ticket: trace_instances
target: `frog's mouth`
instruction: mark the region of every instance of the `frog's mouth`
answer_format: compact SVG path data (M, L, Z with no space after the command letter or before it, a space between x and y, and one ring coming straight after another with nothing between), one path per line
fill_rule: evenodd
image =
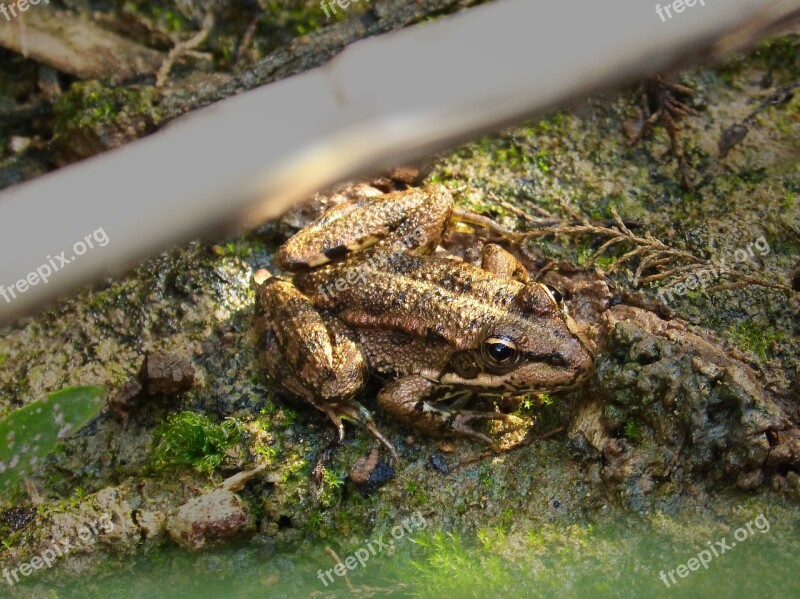
M457 373L451 372L442 374L437 381L439 385L460 391L468 391L482 395L493 395L509 397L534 393L550 393L575 386L587 378L591 372L591 368L568 369L551 367L546 369L541 362L535 365L531 365L518 371L506 374L494 374L490 372L482 372L471 378L465 378ZM535 369L535 373L531 374L527 371Z
M523 364L507 372L499 372L476 360L469 360L463 356L451 361L436 381L439 385L461 391L469 391L483 395L512 396L536 393L549 393L572 387L586 379L593 372L594 358L591 352L585 351L580 360L572 361L559 354L538 354L534 356L524 356Z

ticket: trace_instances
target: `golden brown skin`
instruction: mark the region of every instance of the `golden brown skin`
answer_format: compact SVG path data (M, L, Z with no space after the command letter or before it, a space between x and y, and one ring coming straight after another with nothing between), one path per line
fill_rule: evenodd
M593 369L594 358L574 323L564 311L557 291L533 281L515 258L494 244L485 246L481 267L433 254L447 227L453 208L452 196L440 185L387 195L340 209L303 229L279 249L276 260L283 269L296 272L291 283L272 277L257 289L257 323L263 339L265 363L270 376L329 415L342 432L342 417L364 424L391 450L391 445L379 434L366 410L352 398L361 390L369 374L395 379L380 391L377 402L388 414L428 435L468 435L491 443L491 438L470 428L471 421L507 417L498 413L440 409L431 404L439 400L467 393L513 396L553 391L576 384Z

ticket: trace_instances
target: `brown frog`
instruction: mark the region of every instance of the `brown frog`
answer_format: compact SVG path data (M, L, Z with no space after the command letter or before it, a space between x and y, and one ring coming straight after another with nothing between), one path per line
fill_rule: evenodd
M354 398L371 374L388 381L376 398L378 405L394 418L428 435L472 437L491 443L491 438L470 426L482 419L508 419L504 413L460 410L469 395L514 396L559 390L577 384L593 369L594 357L574 322L566 313L559 292L550 286L531 281L526 269L511 255L497 245L485 245L481 267L434 253L455 211L451 194L439 184L338 207L293 236L277 251L276 262L284 270L294 273L291 282L277 277L268 278L257 290L257 322L267 374L289 391L304 398L329 416L343 438L342 418L362 424L394 454L392 446L378 431L368 411Z

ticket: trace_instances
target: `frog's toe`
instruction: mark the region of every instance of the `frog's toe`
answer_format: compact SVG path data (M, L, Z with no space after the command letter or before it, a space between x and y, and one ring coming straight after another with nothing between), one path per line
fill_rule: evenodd
M477 439L490 444L494 441L487 435L474 430L470 425L476 421L487 420L502 419L503 415L498 413L488 412L464 411L452 411L444 421L445 433L455 434L461 436L465 436Z
M385 438L375 424L370 412L356 400L351 400L345 403L330 404L323 407L323 409L337 428L340 442L344 440L344 429L342 420L348 420L355 423L368 430L390 453L393 461L399 458L391 442Z
M488 444L492 444L496 441L484 433L479 432L472 428L471 423L482 420L501 420L508 423L515 424L521 423L523 421L516 416L495 412L458 411L452 413L445 422L445 425L451 434L473 438L484 442Z

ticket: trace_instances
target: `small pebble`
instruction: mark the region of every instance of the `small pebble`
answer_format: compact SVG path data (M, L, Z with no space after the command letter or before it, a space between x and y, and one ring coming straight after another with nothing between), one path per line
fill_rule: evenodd
M455 451L455 444L451 441L441 441L436 445L440 451L444 453L451 453Z
M272 276L268 270L264 269L259 269L254 272L253 277L254 282L258 285L260 285Z
M27 137L19 136L11 136L9 143L9 148L12 152L16 154L20 154L29 148L32 142L31 138Z
M149 395L163 394L172 395L190 390L194 384L195 372L194 367L190 360L179 355L163 351L158 351L147 354L145 364L145 375L146 387Z
M428 463L428 467L439 472L440 474L445 475L449 473L449 468L446 461L444 456L438 452L434 452L429 458Z
M379 453L377 449L373 449L367 457L363 457L357 460L350 472L350 478L362 493L366 495L374 492L394 477L394 471L389 465L379 461Z

